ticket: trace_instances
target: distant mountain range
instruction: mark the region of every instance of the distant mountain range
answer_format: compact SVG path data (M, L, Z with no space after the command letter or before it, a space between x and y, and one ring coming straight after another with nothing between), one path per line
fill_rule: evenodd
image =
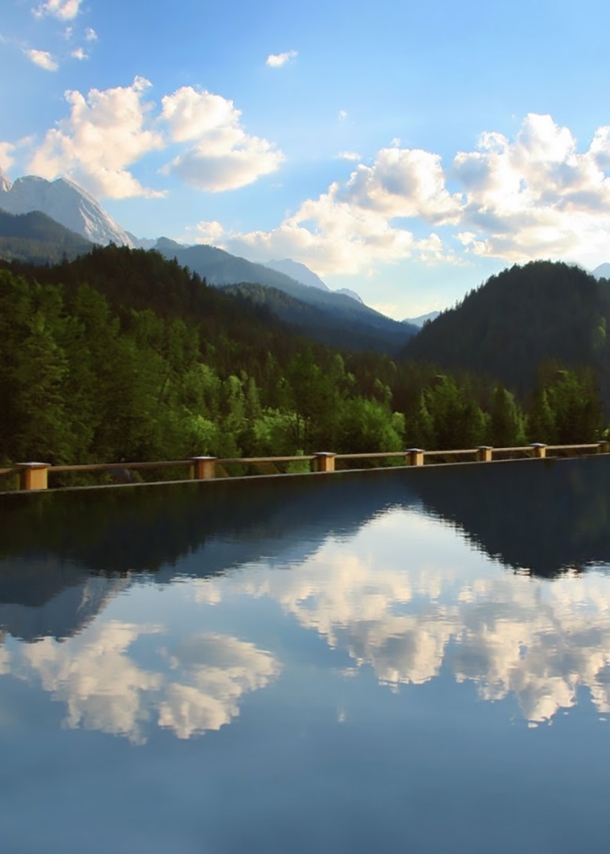
M408 318L402 321L403 323L413 325L421 328L428 321L432 321L436 319L439 315L441 311L433 311L426 314L420 315L416 317L412 318Z
M305 284L267 265L253 263L215 247L201 244L187 247L166 238L160 238L154 248L170 260L175 258L179 264L201 275L210 284L222 287L239 285L241 295L262 302L284 319L302 326L303 332L327 343L338 343L339 336L343 346L359 349L374 349L393 353L398 351L418 329L391 319L349 296L328 290L322 282L323 287ZM311 276L316 276L304 266L287 260L276 263L299 274L305 269ZM292 302L280 299L277 294L263 294L253 286L275 289L292 297ZM297 309L297 301L316 309L319 313Z
M239 295L266 307L310 337L331 344L357 350L370 349L396 354L417 330L387 317L364 304L354 291L333 292L319 277L305 266L290 259L274 260L265 265L256 264L212 246L203 245L185 246L164 236L157 240L139 239L125 231L108 216L96 200L76 185L62 178L52 182L33 176L19 178L13 183L0 171L0 257L33 264L55 263L91 251L93 245L113 243L134 248L153 249L204 277L209 284L222 288L239 286ZM269 291L261 294L261 287Z

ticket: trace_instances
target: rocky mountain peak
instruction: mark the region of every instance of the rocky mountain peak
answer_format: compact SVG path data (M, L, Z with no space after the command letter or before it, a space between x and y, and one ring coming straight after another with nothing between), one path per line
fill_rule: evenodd
M82 188L68 179L61 177L52 182L37 176L27 176L18 178L12 184L1 172L0 183L0 208L12 214L23 214L37 210L43 212L62 225L93 242L104 245L111 243L121 245L132 246L132 242L126 232L106 213L98 202Z

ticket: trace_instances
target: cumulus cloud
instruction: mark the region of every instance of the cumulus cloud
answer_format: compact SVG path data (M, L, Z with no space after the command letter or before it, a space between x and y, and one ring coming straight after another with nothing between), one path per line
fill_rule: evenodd
M77 17L82 0L47 0L43 2L34 10L34 14L39 17L49 15L60 20L71 20Z
M88 55L82 47L74 49L70 54L72 58L79 60L84 60L89 58Z
M184 239L187 242L192 243L215 244L222 240L225 232L222 224L217 221L201 221L193 228L187 227Z
M59 67L58 63L50 52L34 49L24 49L24 53L32 63L47 71L56 71Z
M266 65L272 68L280 68L296 58L298 54L296 50L291 50L286 52L274 55L269 55L266 60Z
M572 260L603 255L606 250L610 225L610 179L606 173L610 166L610 127L598 128L587 150L579 153L576 140L568 128L558 126L549 115L528 114L513 141L495 131L481 134L476 151L457 153L454 162L454 172L466 193L466 203L462 212L459 238L465 247L474 254L491 256L518 262L544 257Z
M352 161L358 161L361 159L361 155L356 152L352 151L343 151L339 153L338 158L343 160Z
M445 177L439 156L419 149L404 149L393 147L379 150L373 166L358 165L345 186L338 191L337 197L364 210L374 210L389 218L401 217L422 219L435 224L455 222L460 218L461 200L459 195L449 193L445 186Z
M524 262L541 257L578 262L593 267L606 257L610 230L610 126L598 127L585 151L580 151L571 130L557 125L549 115L528 114L512 140L497 131L485 131L480 137L475 150L457 152L449 169L443 167L440 155L420 149L401 147L400 140L393 140L392 146L379 150L372 164L358 163L345 183L334 182L318 199L308 199L272 230L226 235L226 247L261 260L280 253L315 267L321 274L366 272L379 265L414 257L431 264L442 260L460 264L470 256L488 256L511 262ZM434 229L426 237L414 238L425 222ZM338 156L343 159L355 159L355 153L347 151ZM461 245L461 253L453 250L451 245Z
M97 40L98 38L96 31L92 28L91 27L87 27L85 31L85 39L86 41L91 42Z
M423 219L434 225L457 221L461 200L446 189L439 156L416 150L390 148L381 150L372 166L359 165L344 184L336 182L317 199L306 200L297 211L272 230L229 235L225 241L227 248L256 258L289 257L310 265L322 275L336 273L353 274L368 270L381 263L394 263L414 256L432 264L451 256L435 231L423 238L416 239L412 231L393 221L399 218Z
M129 168L151 152L165 150L180 152L158 171L176 176L197 189L218 192L243 187L276 170L285 158L267 139L248 134L241 124L241 113L230 100L218 95L185 87L163 97L160 108L146 96L152 84L142 77L136 77L132 84L103 90L91 89L86 95L73 89L64 93L70 114L48 131L31 156L28 165L29 171L51 179L64 174L97 197L124 198L134 196L157 197L165 194L142 185ZM84 49L79 47L70 54L81 61L89 57Z
M150 106L144 102L144 93L151 84L143 78L136 78L131 86L102 90L92 89L85 98L79 91L69 91L64 94L70 108L70 115L47 133L42 144L34 154L28 167L31 172L51 179L61 174L66 175L95 195L116 198L141 195L155 196L154 192L142 186L127 168L149 152L163 147L164 142L161 134L147 125Z
M247 134L241 125L241 113L231 101L205 91L199 91L191 87L183 87L174 93L162 99L162 117L168 125L172 141L195 143L165 166L164 172L175 175L198 189L213 192L218 192L235 189L251 184L260 177L276 170L285 158L268 140Z

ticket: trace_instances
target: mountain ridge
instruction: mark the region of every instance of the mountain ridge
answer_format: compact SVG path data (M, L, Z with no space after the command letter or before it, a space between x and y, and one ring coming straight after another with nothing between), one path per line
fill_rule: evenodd
M105 245L112 243L132 247L132 242L128 235L103 209L97 200L85 190L63 176L52 181L33 175L19 177L12 183L4 173L0 173L0 208L14 215L19 215L36 211L40 211L68 229L94 243Z

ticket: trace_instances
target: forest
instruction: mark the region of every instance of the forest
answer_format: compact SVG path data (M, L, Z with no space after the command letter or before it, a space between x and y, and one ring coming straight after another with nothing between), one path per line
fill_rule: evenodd
M443 353L403 353L400 358L371 351L355 352L314 342L238 289L229 294L207 285L204 279L155 252L109 246L53 266L36 267L14 262L0 262L0 466L34 459L56 464L184 459L192 455L239 456L287 455L327 450L343 453L395 451L414 446L431 449L518 445L533 441L550 443L593 442L607 435L607 419L595 364L568 358L541 359L526 368L535 380L503 382L495 375L460 364L448 365ZM421 336L429 335L435 323L447 323L442 314ZM519 335L525 335L526 314Z

